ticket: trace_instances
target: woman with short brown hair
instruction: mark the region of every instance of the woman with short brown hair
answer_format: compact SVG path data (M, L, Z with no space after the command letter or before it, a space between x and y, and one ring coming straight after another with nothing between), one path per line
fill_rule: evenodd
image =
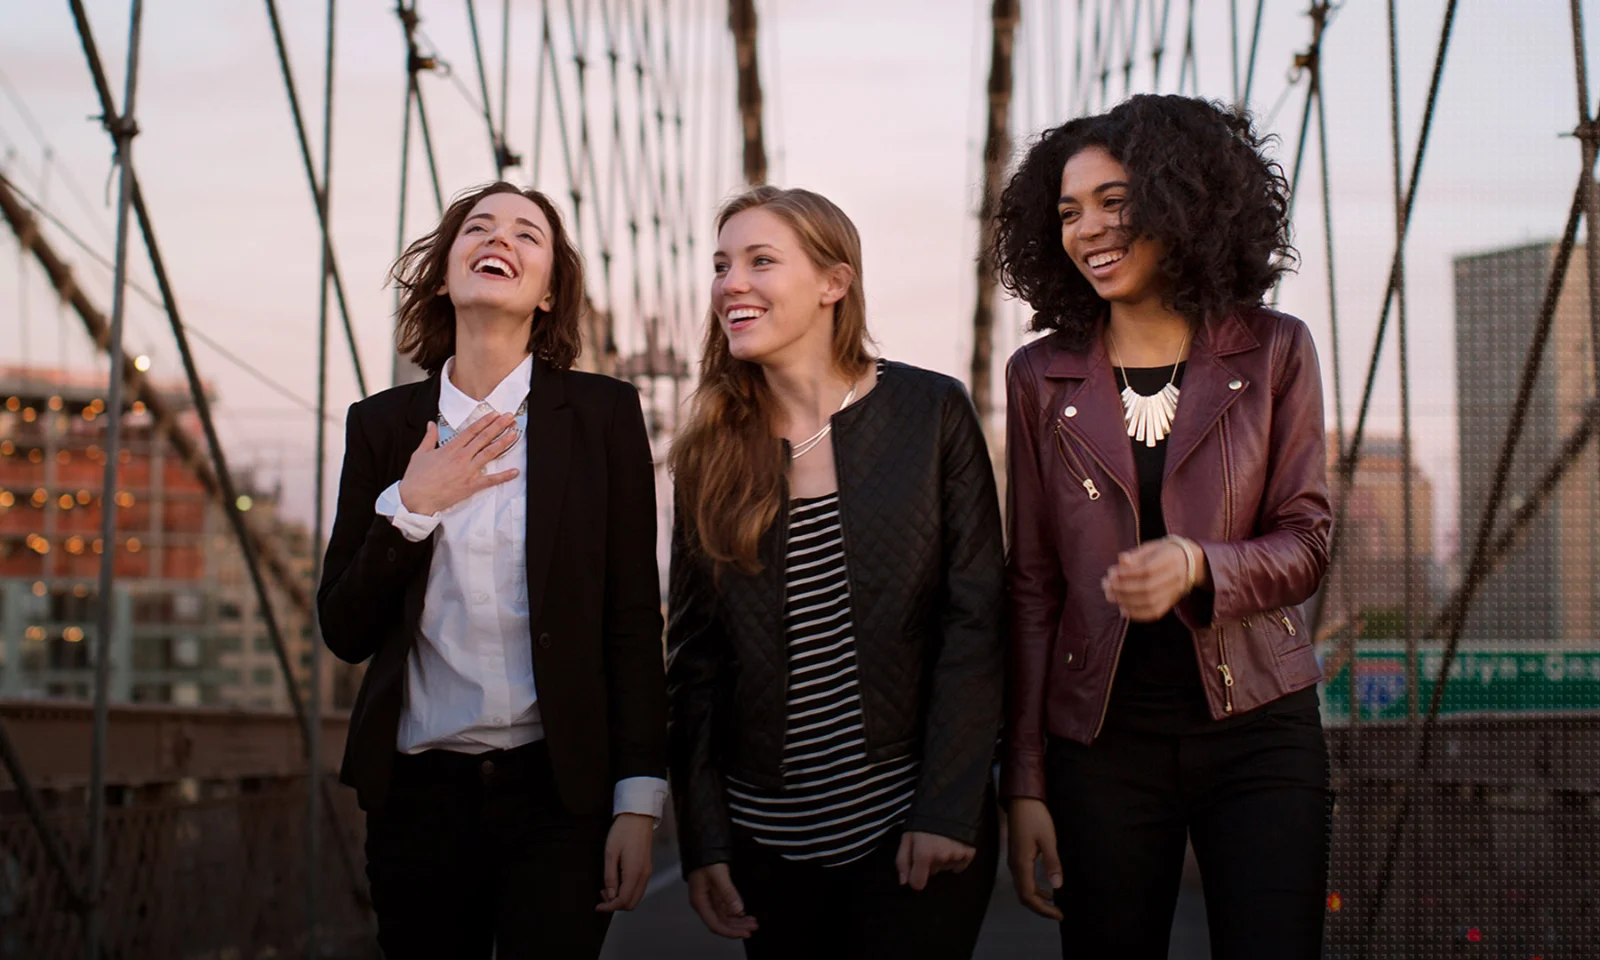
M387 958L596 957L612 911L636 906L650 877L652 833L665 799L665 695L652 459L637 392L625 382L569 369L578 354L583 268L553 204L543 194L501 182L465 193L447 208L437 229L409 246L393 270L401 289L398 346L430 376L380 393L351 406L336 515L318 599L325 642L343 660L369 663L351 718L341 780L355 788L367 818L367 866L381 947Z

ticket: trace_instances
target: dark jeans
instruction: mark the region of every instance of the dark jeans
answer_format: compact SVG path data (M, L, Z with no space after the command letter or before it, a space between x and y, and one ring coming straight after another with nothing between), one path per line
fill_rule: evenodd
M1063 958L1166 960L1187 838L1193 845L1203 880L1213 960L1314 960L1319 957L1324 917L1330 820L1327 748L1316 714L1296 712L1212 733L1170 736L1109 729L1091 746L1051 737L1046 756L1048 804L1055 824L1065 883L1054 898L1065 917L1061 930Z
M514 749L473 755L441 751L396 756L392 783L382 812L367 817L367 870L379 930L377 938L387 960L489 960L521 960L534 957L591 958L599 955L610 915L595 912L603 882L603 855L610 817L568 815L558 799L545 744L541 741Z
M822 867L786 860L738 830L731 873L748 913L759 922L759 930L743 944L750 960L880 960L909 956L922 960L964 960L972 954L995 881L999 852L996 812L991 798L987 803L975 858L962 873L939 873L920 892L899 884L895 860L901 837L899 830L884 836L869 856L839 867Z

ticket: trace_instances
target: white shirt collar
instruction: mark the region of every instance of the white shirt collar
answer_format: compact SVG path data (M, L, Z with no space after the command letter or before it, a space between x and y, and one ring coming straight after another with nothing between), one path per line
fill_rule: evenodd
M489 393L483 402L497 413L515 413L530 391L533 358L530 354ZM463 430L481 403L464 393L451 382L450 376L454 361L453 355L445 363L441 371L439 409L446 422L454 430Z

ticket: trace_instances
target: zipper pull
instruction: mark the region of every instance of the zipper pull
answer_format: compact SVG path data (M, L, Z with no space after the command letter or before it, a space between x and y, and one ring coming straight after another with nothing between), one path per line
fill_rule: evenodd
M1094 501L1099 499L1101 495L1096 486L1092 478L1090 479L1085 479L1082 484L1087 492L1089 500Z
M1231 693L1234 683L1230 668L1227 663L1219 663L1218 668L1223 677L1225 701L1224 712L1230 714L1233 712L1233 703Z
M1230 688L1234 686L1234 682L1229 665L1224 663L1218 665L1218 668L1222 675L1225 686Z
M1280 614L1280 619L1288 633L1291 637L1296 636L1297 632L1291 620L1285 615Z

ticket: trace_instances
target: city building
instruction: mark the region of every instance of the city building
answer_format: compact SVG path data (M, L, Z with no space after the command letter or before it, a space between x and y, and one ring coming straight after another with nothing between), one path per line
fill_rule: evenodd
M101 537L107 415L104 377L39 368L0 368L0 698L88 698L92 693L99 568L104 550L114 551L115 577L109 676L112 701L288 709L288 690L243 558L221 506L209 496L198 475L174 451L142 402L129 402L122 428L116 535L108 545ZM278 497L235 472L251 527L274 541L309 589L313 563L309 531L278 514ZM300 688L306 690L312 638L307 618L274 586L274 611ZM186 432L199 436L199 424L182 383L159 389ZM347 706L351 680L328 658L323 703Z
M1365 436L1340 534L1339 554L1327 577L1324 595L1330 616L1341 621L1360 614L1368 630L1398 635L1405 604L1404 472L1399 437ZM1412 554L1418 632L1437 603L1433 588L1434 487L1413 460L1411 467L1413 515ZM1331 497L1338 498L1336 472L1340 447L1336 433L1327 434L1327 455Z
M1454 259L1460 492L1460 539L1463 567L1468 564L1515 401L1525 357L1534 332L1557 251L1556 243L1544 242ZM1579 642L1596 636L1600 592L1600 461L1592 443L1582 454L1501 565L1483 584L1466 620L1465 636L1472 639ZM1590 398L1594 396L1586 255L1581 245L1573 253L1512 465L1496 532L1534 489L1579 421Z

